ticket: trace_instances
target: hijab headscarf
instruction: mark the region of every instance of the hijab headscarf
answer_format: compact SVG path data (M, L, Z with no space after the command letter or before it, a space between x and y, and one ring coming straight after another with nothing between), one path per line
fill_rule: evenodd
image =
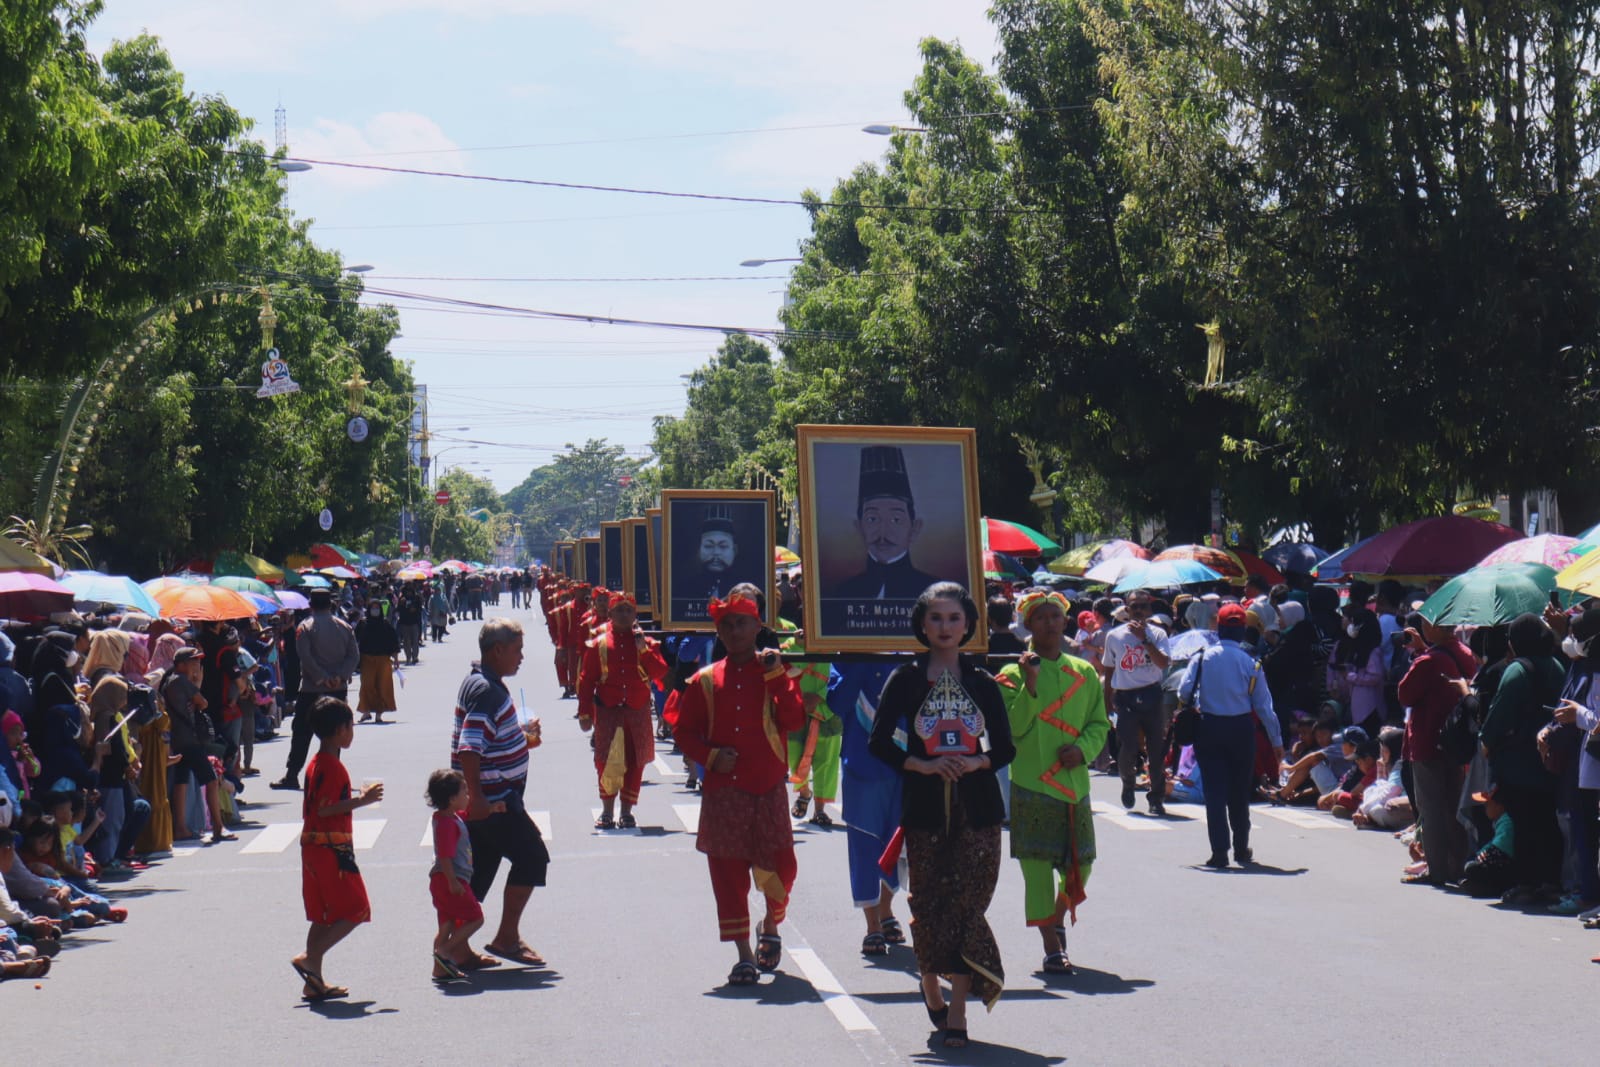
M83 668L84 675L92 680L97 673L107 669L120 674L127 655L130 642L128 633L116 630L101 630L92 635L87 660Z
M147 673L156 672L166 672L174 667L176 652L185 646L183 639L174 633L167 633L158 638L151 654Z
M143 633L129 633L129 646L120 672L127 678L136 679L149 672L149 641Z
M75 652L76 641L71 634L55 632L44 636L35 649L32 664L36 717L53 707L76 704L75 670L67 665L69 654ZM34 722L26 724L30 734L38 731Z

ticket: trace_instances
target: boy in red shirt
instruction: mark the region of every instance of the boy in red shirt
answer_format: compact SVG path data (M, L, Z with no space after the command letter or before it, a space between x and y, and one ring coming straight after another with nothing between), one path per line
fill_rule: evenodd
M354 715L347 702L331 697L318 698L311 711L313 731L322 744L306 769L301 842L303 900L310 927L304 953L291 959L291 965L305 983L302 1000L316 1002L348 995L348 988L328 985L322 977L323 956L360 924L370 920L370 909L364 883L354 858L352 811L382 800L383 786L376 782L352 798L348 773L338 753L354 742Z
M736 592L725 602L714 600L707 606L727 655L694 675L681 695L675 737L686 757L706 767L696 849L707 855L722 940L736 942L739 959L729 976L729 985L754 985L761 971L776 970L783 950L777 927L783 921L797 869L787 795L787 735L803 727L806 716L797 681L790 677L777 650L755 648L763 624L755 601ZM767 904L757 952L751 951L749 901L752 875Z

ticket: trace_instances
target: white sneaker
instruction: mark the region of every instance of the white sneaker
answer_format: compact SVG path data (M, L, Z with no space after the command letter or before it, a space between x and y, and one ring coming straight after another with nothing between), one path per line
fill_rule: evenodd
M1600 906L1596 906L1580 913L1576 916L1579 920L1587 922L1591 920L1600 919Z

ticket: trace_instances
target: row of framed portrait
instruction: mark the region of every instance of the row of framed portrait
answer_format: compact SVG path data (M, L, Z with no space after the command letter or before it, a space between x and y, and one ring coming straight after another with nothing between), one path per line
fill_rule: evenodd
M912 609L922 592L937 581L955 581L971 591L983 615L984 564L974 430L957 428L826 426L798 426L798 498L802 568L800 619L808 652L918 651L910 626ZM645 516L601 524L599 536L556 542L552 562L557 572L594 585L629 591L661 630L711 630L708 603L746 582L764 592L771 626L778 617L776 498L769 490L666 490ZM986 649L987 620L980 617L969 651Z

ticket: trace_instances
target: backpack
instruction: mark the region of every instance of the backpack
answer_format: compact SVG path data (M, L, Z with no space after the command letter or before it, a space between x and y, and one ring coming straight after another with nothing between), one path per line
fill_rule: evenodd
M1480 699L1476 693L1470 693L1459 701L1447 716L1440 734L1439 747L1443 754L1455 764L1469 764L1476 754L1479 746L1478 736L1483 712Z

